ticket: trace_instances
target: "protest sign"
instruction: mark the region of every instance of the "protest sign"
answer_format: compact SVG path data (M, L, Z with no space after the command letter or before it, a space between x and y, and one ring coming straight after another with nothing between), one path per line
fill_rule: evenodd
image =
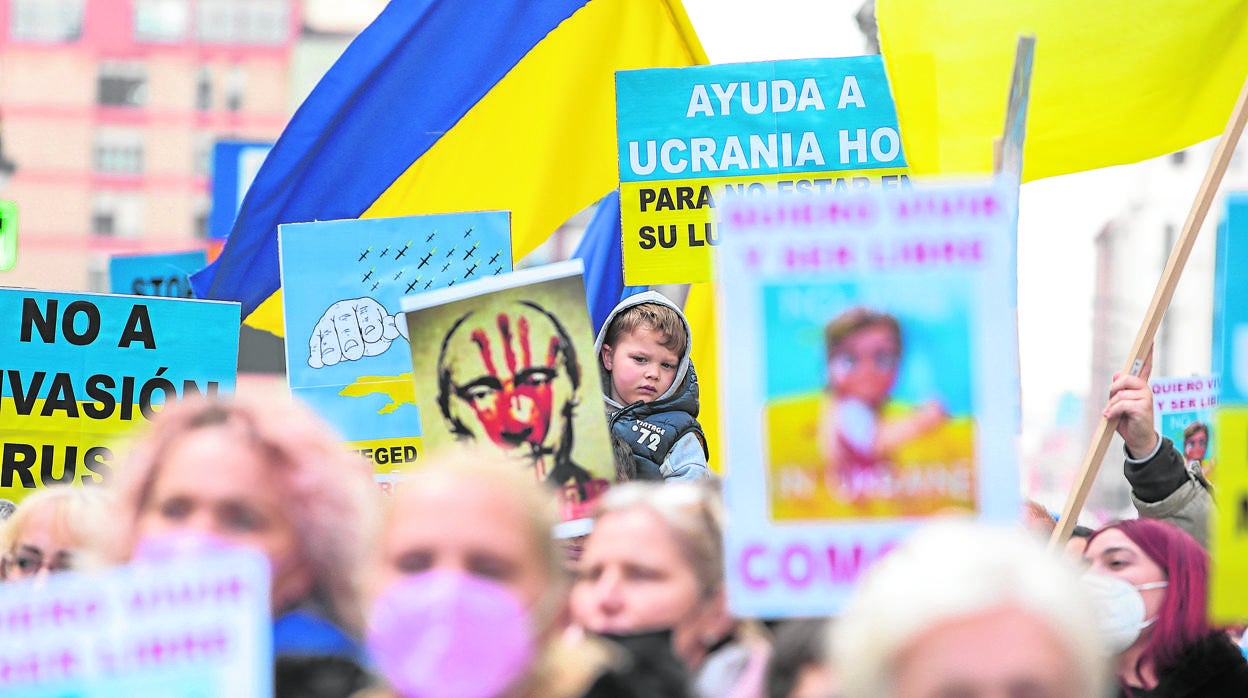
M110 293L179 298L190 298L194 295L187 275L202 268L207 264L207 256L204 250L175 253L135 255L113 255L109 261Z
M399 315L400 298L512 270L509 216L505 211L327 221L279 225L279 252L284 301L287 374L292 392L337 428L349 445L374 463L376 475L399 474L421 454L421 421L413 392L411 355L406 351L406 326ZM387 492L393 478L377 479Z
M773 192L811 194L867 188L896 188L908 183L895 111L880 56L871 56L620 71L616 75L618 147L625 283L634 285L712 281L712 249L720 240L713 209L733 198Z
M1212 457L1214 440L1211 430L1212 418L1218 401L1219 387L1219 377L1212 375L1176 378L1156 378L1149 380L1154 397L1154 426L1158 433L1171 439L1175 446L1182 452L1189 467L1200 468L1207 476L1211 476L1215 462Z
M600 395L602 387L579 259L520 271L402 298L411 339L411 362L417 402L421 410L426 447L431 450L460 441L494 445L503 452L531 464L536 478L558 489L563 520L590 517L593 503L614 478L614 462Z
M1016 186L1004 181L892 191L873 190L797 198L778 196L736 199L721 208L724 239L718 259L721 279L718 302L726 458L732 465L724 488L730 515L726 538L729 601L734 614L749 616L811 616L837 613L864 569L894 546L926 516L960 513L991 521L1016 521L1019 503L1016 445L1018 377L1012 289L1015 282L1012 254Z
M1243 580L1248 577L1248 309L1243 301L1248 295L1248 192L1232 192L1227 195L1223 220L1218 232L1215 268L1213 347L1212 368L1220 377L1220 393L1212 424L1211 452L1217 465L1214 476L1217 480L1217 506L1212 515L1210 545L1211 556L1210 613L1215 622L1239 622L1248 617L1248 597L1243 592Z
M120 698L132 696L160 696L170 698L261 698L271 696L273 664L268 561L258 552L241 550L218 552L208 556L133 565L97 573L66 573L0 585L0 694L30 698Z
M100 484L107 480L114 466L113 445L117 438L157 414L164 402L190 394L228 393L234 390L238 349L239 305L235 303L109 295L48 292L0 288L0 316L13 319L0 327L0 350L6 361L0 376L0 433L4 437L0 460L0 496L17 502L38 488L54 484Z

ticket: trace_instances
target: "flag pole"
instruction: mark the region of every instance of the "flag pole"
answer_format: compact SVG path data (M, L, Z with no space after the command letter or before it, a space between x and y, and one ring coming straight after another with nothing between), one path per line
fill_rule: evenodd
M1168 307L1190 253L1244 128L1248 110L1248 79L1242 87L1225 129L1220 139L1182 230L1173 247L1152 300L1130 350L1123 371L1137 376L1141 372L1164 313ZM1109 419L1102 416L1095 431L1075 485L1071 490L1050 539L1050 547L1059 548L1068 539L1090 490L1100 464L1104 457L1119 418Z

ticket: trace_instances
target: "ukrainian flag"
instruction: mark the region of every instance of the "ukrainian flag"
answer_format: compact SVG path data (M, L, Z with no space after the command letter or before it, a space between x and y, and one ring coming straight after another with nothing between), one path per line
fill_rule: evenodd
M678 0L392 0L378 18L356 38L296 112L255 177L219 259L191 277L197 298L239 300L248 325L282 335L282 317L276 230L281 223L484 210L511 210L515 258L528 254L568 218L617 187L614 72L619 70L707 63L706 56Z
M876 8L882 52L897 111L910 174L963 174L992 172L994 138L1002 133L1018 35L1033 34L1036 39L1023 162L1023 181L1139 161L1169 153L1217 135L1223 130L1248 71L1248 3L1243 0L1047 0L1031 2L992 0L877 0Z

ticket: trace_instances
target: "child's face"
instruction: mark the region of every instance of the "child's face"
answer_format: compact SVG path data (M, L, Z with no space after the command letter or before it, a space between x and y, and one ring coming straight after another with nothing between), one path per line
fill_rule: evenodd
M891 328L881 325L872 325L853 332L844 340L828 364L828 380L837 396L858 399L877 407L887 400L897 376L900 348Z
M1206 454L1208 443L1208 437L1206 432L1198 430L1184 442L1185 456L1187 460L1203 460Z
M603 344L601 356L602 364L611 376L611 398L623 406L639 401L648 402L655 400L671 387L675 378L680 359L674 351L663 346L661 342L665 337L660 332L645 326L639 326L631 332L620 335L614 345Z

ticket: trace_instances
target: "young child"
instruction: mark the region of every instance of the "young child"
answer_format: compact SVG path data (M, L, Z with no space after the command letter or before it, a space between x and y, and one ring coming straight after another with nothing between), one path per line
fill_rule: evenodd
M837 484L843 493L854 478L887 476L893 470L892 455L901 445L938 427L948 418L938 402L928 402L908 414L885 418L884 413L898 375L902 348L900 326L892 315L857 307L844 311L825 327L828 392L819 422L818 443L830 485Z
M595 344L603 370L603 393L612 434L629 442L636 465L636 478L640 480L696 480L712 478L704 436L696 418L699 410L698 384L690 358L690 329L681 311L669 300L658 292L648 291L622 300L604 322Z

